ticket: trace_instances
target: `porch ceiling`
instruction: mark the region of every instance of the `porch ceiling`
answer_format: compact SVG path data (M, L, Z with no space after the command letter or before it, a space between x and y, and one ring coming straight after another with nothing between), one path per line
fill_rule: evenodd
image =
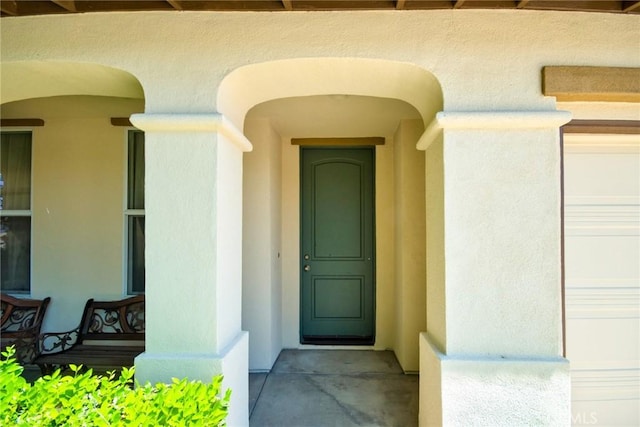
M392 137L401 120L421 120L421 116L415 108L405 102L395 99L347 95L325 95L276 99L258 105L251 109L247 115L247 120L256 119L268 119L273 127L284 138L328 138L339 137L343 138L369 136Z
M127 1L117 0L50 0L46 1L28 0L0 0L0 17L52 14L126 11L180 11L184 10L201 11L274 11L361 10L425 10L448 9L506 9L572 11L640 14L640 1L600 0L451 0L273 0L211 0L207 1L197 0L131 0Z

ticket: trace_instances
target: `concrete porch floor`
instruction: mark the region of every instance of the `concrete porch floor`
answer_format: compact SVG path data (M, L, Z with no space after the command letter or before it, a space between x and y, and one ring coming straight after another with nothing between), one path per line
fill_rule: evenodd
M249 374L250 414L250 427L263 427L380 426L416 426L418 422L418 375L404 375L392 351L337 350L283 350L270 373Z

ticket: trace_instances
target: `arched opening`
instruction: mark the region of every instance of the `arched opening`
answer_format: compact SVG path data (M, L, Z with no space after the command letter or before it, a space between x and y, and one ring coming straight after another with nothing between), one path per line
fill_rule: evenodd
M243 328L250 333L250 370L269 370L282 348L300 348L300 296L300 201L300 146L295 143L298 138L333 138L333 145L349 144L343 138L381 137L385 143L375 147L375 340L372 349L394 349L405 372L419 370L418 332L426 330L426 289L424 155L416 150L415 145L436 112L442 110L442 94L439 84L432 74L411 64L369 59L339 58L314 58L278 61L244 67L229 74L221 84L218 97L218 109L246 134L255 149L244 156L243 287Z
M127 200L143 198L144 182L133 183L128 169L135 166L138 180L144 167L144 157L138 146L137 154L131 151L130 132L135 129L126 125L129 115L144 111L144 93L138 80L128 72L98 64L33 61L2 63L2 136L17 133L28 135L30 176L29 201L22 213L28 227L23 236L29 248L26 252L30 278L13 292L36 298L52 297L52 302L47 310L43 331L56 332L69 330L78 326L86 300L120 300L131 293L144 293L144 283L128 287L129 275L133 263L144 263L140 245L144 250L144 206L137 202L135 208ZM133 218L138 218L134 227L129 226Z
M419 113L425 125L442 109L443 99L441 87L435 76L424 69L412 64L385 60L354 58L306 58L275 61L245 66L231 72L220 84L217 101L218 111L230 119L238 129L243 129L247 112L255 106L267 101L284 98L319 95L352 95L369 96L402 100L415 108Z
M45 61L20 61L3 63L1 77L1 97L3 104L25 99L72 95L82 95L103 96L136 99L144 99L144 93L140 82L131 74L122 70L98 64L69 62Z

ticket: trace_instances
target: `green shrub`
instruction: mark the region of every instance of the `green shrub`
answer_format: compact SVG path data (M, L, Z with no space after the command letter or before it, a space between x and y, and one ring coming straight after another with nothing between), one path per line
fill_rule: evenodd
M222 376L215 376L210 384L194 381L173 379L173 384L139 385L133 386L134 369L124 368L117 379L113 371L104 376L94 375L90 369L83 373L80 366L69 366L75 375L62 377L59 370L50 375L40 378L30 385L21 375L23 369L13 357L15 350L11 347L2 353L3 358L0 362L0 425L53 426L109 426L120 425L143 426L221 426L225 425L231 391L227 390L224 396L220 395Z

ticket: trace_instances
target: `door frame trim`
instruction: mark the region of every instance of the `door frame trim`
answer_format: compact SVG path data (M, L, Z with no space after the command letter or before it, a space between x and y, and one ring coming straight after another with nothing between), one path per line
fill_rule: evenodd
M372 229L372 256L373 260L372 271L373 288L372 295L372 337L365 339L358 337L346 337L342 338L318 337L311 341L305 341L303 337L302 316L303 305L302 300L302 281L303 269L300 269L298 277L299 302L298 315L299 330L298 335L299 345L355 346L374 346L376 341L377 311L377 235L376 176L376 164L377 160L376 149L376 144L350 144L355 140L371 141L378 138L372 137L364 138L328 138L332 143L327 145L301 144L291 144L300 146L298 171L299 177L298 201L299 219L298 239L299 243L297 258L299 266L303 255L302 237L303 217L302 211L303 201L303 175L302 171L303 161L303 149L342 149L346 150L353 149L369 150L372 155ZM307 140L314 140L313 137ZM317 138L321 140L326 138Z
M385 145L385 137L360 137L356 138L291 138L291 145L308 146L313 146L331 148L359 148L380 145Z

